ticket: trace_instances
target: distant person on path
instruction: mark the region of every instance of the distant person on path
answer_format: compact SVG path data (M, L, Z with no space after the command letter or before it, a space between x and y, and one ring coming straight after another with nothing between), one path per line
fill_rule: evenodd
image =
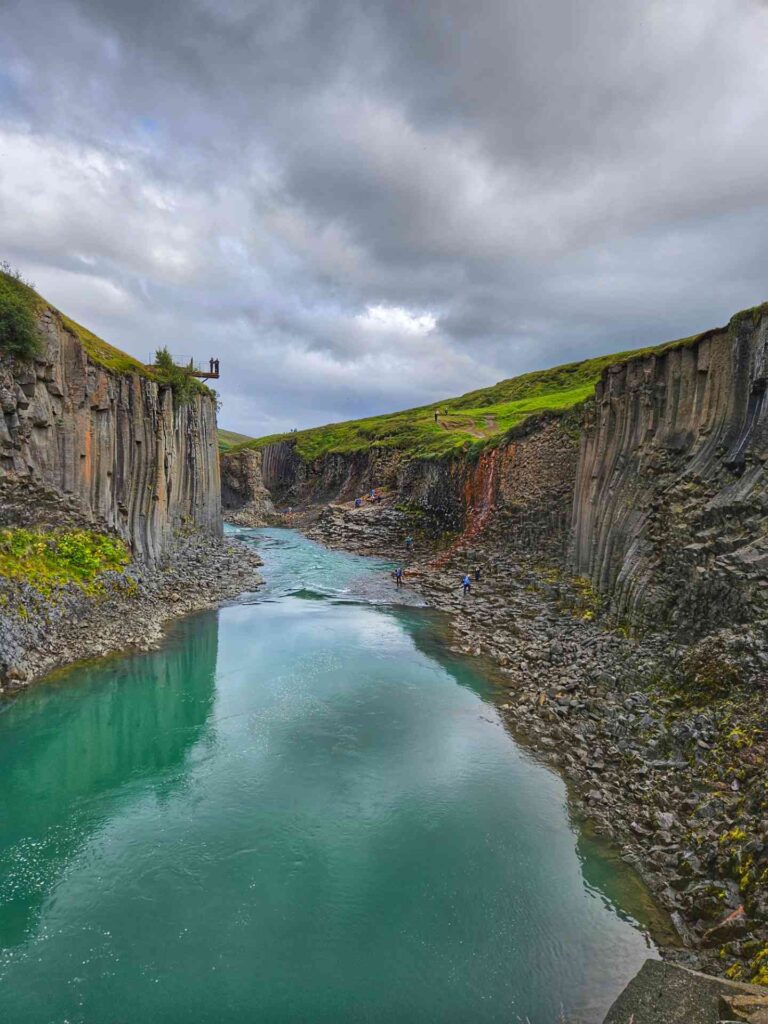
M371 486L369 494L369 499L372 501L375 497L375 488Z
M209 371L212 375L214 372L214 359L211 357L209 361Z
M475 582L479 582L481 578L481 570L479 566L476 566L474 572Z
M214 361L214 367L215 375L218 376L219 374L219 360L217 357Z
M471 589L471 580L469 574L464 574L461 585L463 590L463 595L465 596L470 593Z
M405 541L405 546L407 551L412 551L414 542L413 537L409 535Z
M358 497L356 497L354 503L355 508L360 508L362 505L362 498Z
M434 420L436 424L438 423L439 411L440 410L435 410L434 415Z
M403 582L403 571L401 567L398 567L395 571L395 581L398 588L402 586Z

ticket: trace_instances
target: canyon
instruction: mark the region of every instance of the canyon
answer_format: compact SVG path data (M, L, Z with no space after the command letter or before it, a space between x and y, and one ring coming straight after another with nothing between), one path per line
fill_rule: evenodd
M168 620L259 588L257 546L223 534L222 517L236 526L293 525L327 547L380 556L404 567L407 590L451 617L446 643L463 657L478 657L494 681L498 713L512 737L567 779L570 807L585 829L611 843L669 916L663 954L670 963L704 969L730 982L768 982L768 856L764 703L768 672L768 494L765 465L768 455L768 305L737 313L725 327L666 345L532 374L422 410L240 443L219 454L215 394L197 386L182 399L158 373L99 340L35 295L34 314L40 344L32 357L0 352L0 693L16 691L61 665L130 648L143 652L159 644ZM77 562L74 577L54 587L23 574L24 545L47 568L59 544L86 542L88 558L104 544L111 560L95 573ZM462 598L457 583L466 571L472 574L472 595Z

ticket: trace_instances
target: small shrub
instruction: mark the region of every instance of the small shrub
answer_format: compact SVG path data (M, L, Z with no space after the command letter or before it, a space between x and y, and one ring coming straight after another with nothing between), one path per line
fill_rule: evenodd
M672 671L667 686L682 702L692 706L707 705L714 700L723 700L743 683L743 673L738 665L723 648L716 638L711 637L688 648ZM729 737L729 741L737 746L736 737Z
M18 358L26 360L33 359L41 350L41 339L36 314L38 299L32 288L7 261L1 261L0 266L0 352L8 353Z
M171 355L166 347L156 351L155 364L155 374L160 384L171 388L175 407L181 407L189 404L195 394L208 390L185 368L175 364Z

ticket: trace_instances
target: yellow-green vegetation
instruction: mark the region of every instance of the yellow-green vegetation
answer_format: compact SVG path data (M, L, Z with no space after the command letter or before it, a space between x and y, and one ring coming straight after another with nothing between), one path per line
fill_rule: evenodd
M220 452L226 452L237 446L242 446L253 440L250 436L235 432L218 428L218 444Z
M134 373L155 380L155 375L152 370L138 360L103 340L64 314L59 314L63 324L81 343L86 353L91 361L114 373L123 374Z
M588 578L583 576L572 576L570 580L571 587L577 596L576 601L576 614L585 621L591 621L601 609L602 601L601 595L597 592Z
M0 353L7 352L21 359L32 359L40 350L41 342L37 319L38 313L43 302L30 285L23 281L18 272L5 263L0 263Z
M748 731L739 726L735 726L726 736L727 744L737 750L745 749L753 746L756 732L754 729Z
M748 979L753 983L768 986L768 944L760 949L750 962L750 970L754 972Z
M558 588L558 603L560 608L569 610L572 615L586 622L593 621L602 608L602 599L587 577L567 574L558 567L546 564L537 564L535 568L537 582L528 586L529 590L541 590L541 584Z
M603 371L608 367L631 358L692 345L703 336L697 335L659 345L608 355L525 374L458 397L395 413L327 425L291 433L270 435L234 447L260 447L279 441L292 442L297 453L308 463L327 453L350 453L372 447L397 449L412 458L438 458L463 452L472 455L500 442L529 417L545 413L563 414L591 397ZM741 316L765 311L760 307Z
M88 594L98 593L103 587L102 576L107 571L122 572L129 561L129 554L123 542L114 536L83 530L44 531L21 528L0 528L0 576L30 585L40 594L48 596L71 583Z
M720 836L720 844L731 843L739 843L747 838L747 833L737 825Z

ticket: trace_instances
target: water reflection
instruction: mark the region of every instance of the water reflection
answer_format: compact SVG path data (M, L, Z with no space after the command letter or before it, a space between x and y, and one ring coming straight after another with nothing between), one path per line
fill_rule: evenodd
M31 930L38 910L72 857L116 810L149 783L161 799L184 782L182 767L191 748L201 739L214 702L218 631L217 614L208 612L178 625L162 652L119 659L69 672L38 686L11 703L0 719L0 908L0 946L9 947L22 942Z
M441 617L417 609L386 609L375 596L385 577L381 563L372 563L369 589L363 560L325 551L295 535L269 532L264 550L269 588L246 602L180 624L163 650L152 655L103 663L27 693L0 718L0 769L8 781L2 792L0 941L0 1018L18 1024L96 1024L116 1016L160 1024L237 1024L253 1019L282 1024L418 1021L553 1024L562 1002L574 1021L593 1023L648 953L648 943L614 883L612 866L595 867L595 852L576 845L562 782L515 745L486 695L491 684L474 661L444 654Z

